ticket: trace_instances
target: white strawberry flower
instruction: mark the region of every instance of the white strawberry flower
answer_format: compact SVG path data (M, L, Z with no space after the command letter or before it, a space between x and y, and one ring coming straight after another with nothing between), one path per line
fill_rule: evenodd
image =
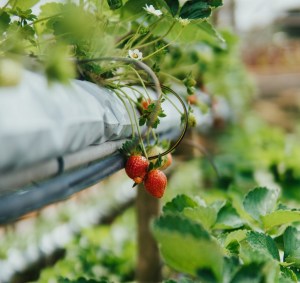
M153 5L147 5L147 3L143 9L148 12L148 13L156 16L159 17L163 14L161 11L162 10L156 9L155 9Z
M136 60L141 60L143 57L142 51L141 53L138 49L133 49L135 50L129 50L128 53L129 57Z

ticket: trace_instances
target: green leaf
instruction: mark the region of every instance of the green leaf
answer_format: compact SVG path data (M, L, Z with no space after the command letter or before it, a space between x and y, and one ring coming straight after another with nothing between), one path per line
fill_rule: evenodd
M263 216L273 211L276 205L277 200L278 196L278 192L274 190L270 190L264 187L257 187L246 195L244 200L243 203L245 209L254 219L259 220L261 216Z
M178 279L174 280L175 279L169 279L162 282L164 283L194 283L194 279L193 281L192 279L182 276Z
M209 5L215 8L223 5L223 0L208 0Z
M197 276L200 280L201 283L217 283L218 281L216 277L212 271L211 269L207 268L202 268L197 270Z
M226 247L232 242L235 241L240 242L245 239L248 231L246 230L238 230L231 232L227 234L224 244L225 248Z
M242 266L230 282L231 283L260 283L265 281L262 281L263 277L262 272L263 265L261 264L252 263L252 264Z
M158 227L158 228L167 230L180 232L182 234L189 235L194 237L208 240L212 238L211 237L207 230L206 230L198 223L192 221L186 218L184 218L178 215L165 215L158 218L155 222L155 226L153 227Z
M162 111L161 110L158 114L158 116L162 118L168 116Z
M143 126L146 122L146 118L142 116L139 118L139 126Z
M228 244L226 248L227 248L227 249L231 254L235 254L237 255L239 254L240 244L238 241L234 240L232 241Z
M215 223L217 218L217 213L215 209L211 207L207 207L199 206L194 208L188 207L184 208L183 213L183 215L197 222L199 222L207 229L211 228Z
M18 0L16 4L16 7L22 9L20 10L25 10L29 9L39 2L39 0Z
M208 43L209 45L223 49L226 47L225 41L222 37L212 26L212 25L205 20L195 20L183 28L180 23L176 22L171 31L165 38L170 41L175 40L173 41L179 42L183 44L190 44L202 42ZM152 31L157 36L163 36L174 22L164 18L161 20L161 24Z
M280 269L281 271L279 281L281 283L293 283L298 282L296 274L289 268L287 267L281 266Z
M4 11L0 11L0 32L2 33L7 30L7 29L9 26L10 21L10 17L8 13Z
M143 9L146 5L153 5L155 9L162 9L160 8L165 7L168 9L167 3L163 0L138 0L140 1L133 0L129 0L119 10L121 12L122 18L125 20L129 20L127 19L133 20L138 18L143 15L145 15L148 13Z
M279 252L274 240L268 235L261 233L251 231L247 233L247 235L246 240L253 249L256 249L264 253L269 255L274 259L280 261L280 259Z
M154 129L156 129L160 122L161 121L157 118L153 123L151 126L151 123L147 123L147 126L150 127L150 126Z
M74 63L72 61L68 60L69 56L68 54L69 50L67 46L61 45L57 45L54 47L55 46L48 47L48 51L45 64L45 71L49 82L54 81L59 81L63 83L68 83L70 79L75 77L76 74L75 69Z
M217 218L216 224L214 226L215 229L235 229L240 227L244 225L244 222L239 215L236 210L231 204L227 203L224 207L222 207L218 213Z
M58 283L113 283L113 282L106 278L102 278L98 280L91 279L87 279L83 277L78 277L80 278L69 280L71 279L60 277L58 279Z
M219 32L207 21L202 21L198 23L197 22L197 26L203 30L206 34L219 40L219 42L225 44L225 40Z
M276 226L280 225L289 224L298 221L300 221L300 211L282 210L278 210L266 215L261 218L265 229L268 230Z
M51 32L53 32L54 26L57 20L58 16L58 15L62 14L64 6L62 3L57 3L53 2L51 3L47 3L41 6L40 9L41 11L39 15L39 18L49 18L49 20L47 21L41 21L36 23L35 25L35 29L36 29L38 34L42 34L44 32L49 33L48 29ZM57 17L53 16L57 15Z
M263 272L264 278L264 282L271 283L278 282L282 283L279 281L280 273L280 267L279 263L275 260L268 260L270 261L266 262L262 272Z
M41 6L40 8L41 12L39 16L41 18L45 18L53 16L61 13L63 9L64 5L62 3L50 2L52 3L47 3Z
M238 258L239 257L233 256L229 257L225 257L224 260L223 277L223 283L230 283L233 276L237 271L240 268L241 264Z
M171 12L172 16L175 16L177 13L179 9L179 1L177 0L165 0L165 1L167 4Z
M25 39L34 39L35 32L33 28L31 26L27 25L26 25L22 27L21 27L20 31L22 35Z
M164 205L163 210L164 213L170 212L172 213L181 212L186 208L188 207L193 208L198 207L198 205L196 201L186 195L182 194L183 195L178 195L169 202Z
M155 238L158 241L162 255L167 264L178 271L190 274L195 276L198 270L203 268L211 271L220 282L223 265L223 255L222 250L217 241L210 236L209 234L201 225L190 220L176 215L167 215L156 220L152 228Z
M115 10L120 8L123 5L122 0L107 0L107 2L111 10Z
M197 0L199 1L187 1L183 6L181 9L180 13L180 17L184 19L200 19L209 17L211 13L211 9L209 5L201 0Z
M293 263L293 265L299 268L300 266L300 231L298 230L294 227L290 226L285 231L283 235L284 245L284 260L288 263Z

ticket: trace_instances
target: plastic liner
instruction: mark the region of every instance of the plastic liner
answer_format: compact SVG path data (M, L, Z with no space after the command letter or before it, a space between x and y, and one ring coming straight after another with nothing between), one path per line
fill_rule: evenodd
M75 152L85 148L92 144L101 144L105 142L127 138L131 136L132 132L131 122L127 111L122 101L111 91L86 81L72 80L68 86L57 83L49 84L43 75L24 70L21 82L15 87L0 87L0 173L11 172L18 169L67 154ZM163 120L156 132L160 133L180 125L180 115L168 101L163 106L167 115ZM140 95L129 89L124 89L133 99ZM127 101L130 111L134 111ZM151 96L155 97L154 93L149 91ZM180 107L179 103L175 102L176 106Z

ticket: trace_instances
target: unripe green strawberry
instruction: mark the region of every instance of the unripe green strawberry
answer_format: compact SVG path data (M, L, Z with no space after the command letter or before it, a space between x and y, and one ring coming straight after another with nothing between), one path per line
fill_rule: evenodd
M188 87L194 87L197 83L195 79L191 77L187 77L189 78L184 79L184 84Z
M164 152L164 149L161 147L157 145L152 145L154 146L148 146L146 150L147 150L147 154L149 158L150 157L158 155ZM157 160L158 159L154 159L149 161L152 163L155 164Z
M163 195L165 191L167 184L167 178L165 174L161 171L157 169L155 169L148 172L144 180L144 186L147 191L153 196L157 198L161 198Z
M21 79L22 75L22 67L20 63L11 59L1 59L0 62L0 86L13 86L18 85Z
M148 168L149 164L148 160L143 156L139 155L133 155L129 157L126 163L125 168L126 173L130 178L134 180L134 182L138 184L142 182L147 173Z
M172 157L171 153L169 153L165 156L165 158L166 156L165 161L159 169L161 170L165 170L167 168L171 165L173 160Z
M194 114L190 113L189 112L188 121L188 126L191 127L195 127L197 124L196 118Z
M194 114L190 112L188 115L188 127L195 127L197 124L196 118ZM182 123L186 123L186 116L183 114L181 117L181 121Z

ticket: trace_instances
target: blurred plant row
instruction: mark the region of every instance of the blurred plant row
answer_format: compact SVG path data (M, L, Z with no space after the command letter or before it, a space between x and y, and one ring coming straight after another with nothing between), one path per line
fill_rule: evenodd
M249 116L244 120L242 130L240 124L229 128L220 135L214 161L218 172L219 178L204 156L182 163L175 164L169 182L169 188L163 201L162 216L152 221L152 232L159 245L164 262L163 273L165 282L247 282L297 282L300 275L299 239L300 201L297 191L300 185L299 178L299 164L293 160L300 152L296 138L299 133L286 137L280 128L272 128L256 117ZM80 235L67 249L67 256L55 266L42 272L41 283L51 279L55 282L128 282L134 280L135 258L136 251L135 240L135 218L132 210L128 210L112 226L94 228L83 231Z

